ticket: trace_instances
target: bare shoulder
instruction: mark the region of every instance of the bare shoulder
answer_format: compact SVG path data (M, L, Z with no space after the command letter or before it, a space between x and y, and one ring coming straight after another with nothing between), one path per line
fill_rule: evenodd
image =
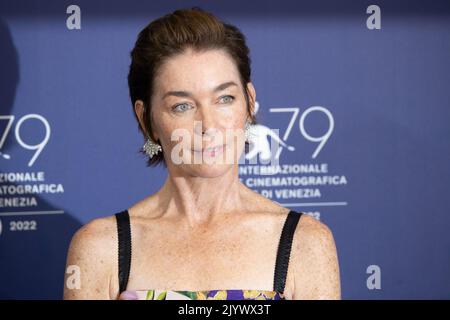
M301 238L307 242L305 244L312 246L323 244L330 244L330 241L334 241L332 232L328 226L324 223L307 214L302 214L299 223L296 233L295 238Z
M110 299L110 283L116 267L114 262L117 260L117 233L115 217L112 215L107 217L97 218L84 225L76 231L72 238L67 256L66 275L64 290L64 299Z
M301 255L303 260L312 259L315 264L319 263L333 263L333 260L336 253L336 248L333 234L330 228L324 223L307 214L302 214L294 236L292 250L295 250L294 254Z
M110 249L111 245L117 241L117 229L115 217L111 215L106 217L98 218L92 220L84 225L76 231L72 238L70 248L72 250L78 251L81 249L94 253L99 254L99 253L108 254L106 249Z
M291 255L291 259L294 287L294 299L340 299L340 285L338 260L336 247L333 234L329 227L325 224L306 214L303 214L300 220L294 236Z
M75 232L70 243L69 253L82 254L85 256L106 256L111 254L111 248L117 244L117 228L116 221L114 216L107 216L109 217L96 218L87 223Z

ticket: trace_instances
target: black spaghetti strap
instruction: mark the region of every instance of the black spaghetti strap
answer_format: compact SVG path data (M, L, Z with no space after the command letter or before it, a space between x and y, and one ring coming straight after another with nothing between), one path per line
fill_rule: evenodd
M117 223L118 241L118 266L119 288L119 294L126 290L127 284L128 282L131 264L131 234L130 219L128 211L126 210L115 214Z
M274 276L274 290L280 293L284 293L289 262L292 243L297 224L303 212L296 212L292 210L288 214L285 221L280 238L277 254L276 261Z

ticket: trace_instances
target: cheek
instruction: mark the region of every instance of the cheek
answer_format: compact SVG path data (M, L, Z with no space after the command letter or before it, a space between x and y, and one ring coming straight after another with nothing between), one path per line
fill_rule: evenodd
M244 125L246 117L246 112L245 105L241 104L236 104L235 106L221 109L218 114L222 128L229 129L242 129Z
M226 143L231 146L232 145L239 146L244 142L245 138L244 129L243 131L244 125L244 121L246 120L239 118L234 118L228 123L228 127L224 131Z
M165 126L163 133L165 137L166 143L171 146L171 148L181 142L187 143L188 145L192 138L194 133L193 128L193 123L189 122L181 122L177 121L177 122L170 123L170 125Z
M239 144L245 138L243 134L243 130L245 122L246 116L246 110L244 104L239 103L231 107L221 109L217 114L220 120L216 123L220 124L220 129L224 136L225 142L229 145L234 145Z
M155 129L157 129L157 133L162 144L167 148L172 148L178 141L180 135L185 134L184 131L189 131L189 127L186 122L179 119L175 119L166 114L162 113L154 118L155 122ZM176 140L172 140L173 137Z

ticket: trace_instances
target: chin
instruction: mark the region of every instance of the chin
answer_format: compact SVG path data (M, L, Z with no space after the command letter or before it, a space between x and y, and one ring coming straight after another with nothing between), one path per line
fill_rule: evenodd
M208 164L205 163L201 164L194 164L186 165L185 170L182 170L192 176L206 178L214 178L219 177L226 174L226 173L233 168L234 164L228 164L220 163Z

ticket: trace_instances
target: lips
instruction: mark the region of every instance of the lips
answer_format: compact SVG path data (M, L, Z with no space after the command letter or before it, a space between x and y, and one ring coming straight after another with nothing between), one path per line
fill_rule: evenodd
M195 148L193 151L201 153L205 152L209 153L207 152L217 152L225 148L226 145L224 144L222 145L211 147L195 150Z

